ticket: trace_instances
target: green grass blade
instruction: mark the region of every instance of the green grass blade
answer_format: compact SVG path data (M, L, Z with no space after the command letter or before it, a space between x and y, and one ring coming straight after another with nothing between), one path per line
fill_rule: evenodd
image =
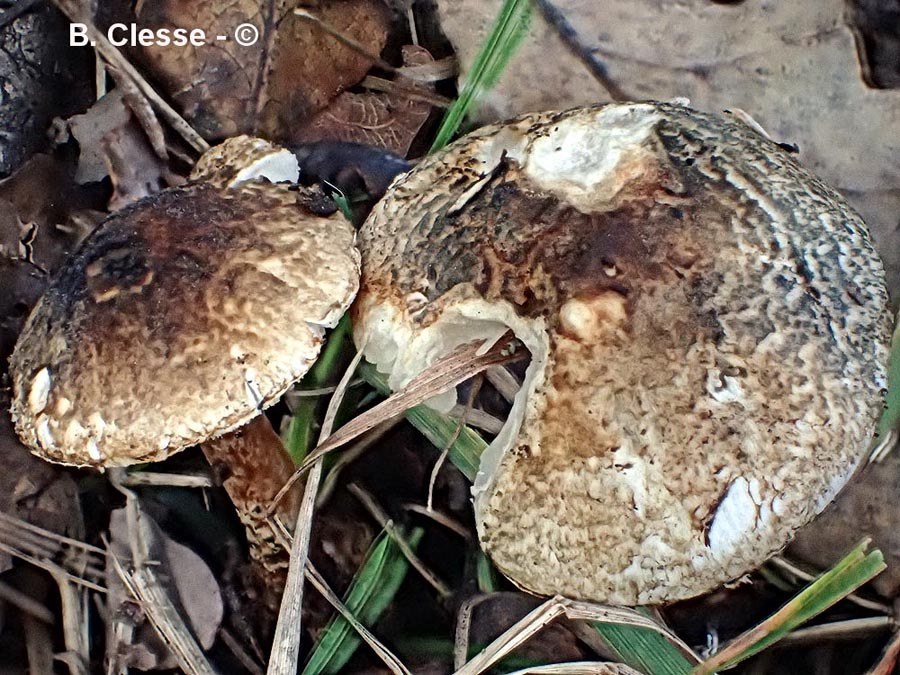
M869 542L864 540L832 568L818 577L769 618L737 638L717 654L696 669L697 675L710 673L714 670L730 667L772 645L797 627L813 618L853 592L885 569L883 555L877 549L865 554Z
M406 419L437 448L443 449L453 436L459 424L458 420L439 413L423 404L409 409L405 412ZM449 458L453 463L470 481L474 479L478 469L481 453L487 445L480 435L465 425L450 449ZM365 362L360 364L358 372L366 381L383 395L388 396L391 392L387 384L387 379L371 364Z
M649 629L619 624L593 622L593 626L620 661L648 675L689 675L692 671L694 664L690 663L677 647L670 642L662 635Z
M300 398L290 421L287 431L283 440L288 453L295 464L300 464L316 442L318 422L316 412L320 399L316 397ZM345 339L350 329L349 317L345 314L331 333L319 358L300 382L300 386L311 389L323 387L327 382L335 380L340 375L336 373L344 347Z
M876 441L883 439L886 434L893 429L900 427L900 325L898 325L893 334L888 377L888 386L885 404L885 408L878 425Z
M465 117L482 96L498 79L527 32L532 12L531 0L505 0L500 12L467 77L458 97L447 111L429 152L433 152L445 146L457 131Z
M371 628L391 602L408 572L409 564L392 538L383 531L373 543L365 560L356 574L344 599L347 608L366 627ZM361 639L354 629L341 615L337 614L328 623L317 642L302 675L328 675L339 673L361 643ZM411 548L415 549L425 532L420 528L415 528L407 540Z

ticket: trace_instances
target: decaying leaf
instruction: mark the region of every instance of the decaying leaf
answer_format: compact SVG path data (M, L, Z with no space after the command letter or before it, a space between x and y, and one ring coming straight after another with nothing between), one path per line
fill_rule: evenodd
M89 190L79 188L74 181L74 168L48 155L35 155L10 177L0 181L0 286L4 291L0 297L0 360L5 365L20 330L31 308L45 288L49 274L69 251L73 249L87 233L93 224L89 208L102 205ZM84 227L72 220L71 213L80 209ZM48 191L52 192L54 198L48 199Z
M887 266L890 288L900 288L900 133L900 90L871 89L861 76L853 30L847 25L844 0L801 0L777 3L754 0L732 3L691 0L664 4L653 0L556 0L553 4L582 55L577 58L552 26L539 16L506 73L487 99L481 118L490 119L535 109L550 109L610 99L588 66L601 62L612 80L631 99L689 98L693 106L712 111L739 108L749 112L776 140L798 144L801 162L842 191L867 220ZM500 5L500 0L438 0L443 28L459 54L463 79Z
M107 206L112 212L136 200L178 183L183 179L170 171L167 163L158 157L142 129L125 103L120 90L115 90L102 98L83 114L72 117L68 122L69 131L78 142L80 153L75 180L81 184L99 181L109 176L113 186L113 193Z
M294 139L300 142L334 140L371 145L391 151L400 156L406 156L412 142L429 115L431 107L428 103L413 99L400 93L363 93L343 92L325 109L316 114ZM408 45L403 47L404 66L424 65L433 61L431 55L422 47Z
M204 561L189 548L171 539L144 512L136 526L143 529L139 534L131 531L125 508L112 511L110 521L110 552L121 560L129 560L132 554L131 540L138 536L148 541L157 577L162 580L171 597L177 600L199 644L206 650L212 646L224 614L224 605L216 579ZM110 567L107 576L107 605L114 620L110 624L110 639L117 641L114 650L120 666L131 666L143 669L163 669L176 667L177 663L151 626L144 622L144 613L126 589L117 573ZM130 642L126 644L121 641L127 637L122 626L129 626L134 632Z
M278 140L289 140L311 115L327 106L343 89L358 82L371 66L371 60L337 40L315 24L292 13L295 2L260 3L250 0L203 2L199 0L149 0L141 4L137 19L143 28L202 28L212 43L199 47L144 46L139 54L145 66L196 129L210 141L245 133L254 133ZM380 0L322 0L314 8L316 16L346 36L360 43L369 54L379 54L385 43L390 15ZM260 35L253 45L243 46L236 41L236 30L249 23Z

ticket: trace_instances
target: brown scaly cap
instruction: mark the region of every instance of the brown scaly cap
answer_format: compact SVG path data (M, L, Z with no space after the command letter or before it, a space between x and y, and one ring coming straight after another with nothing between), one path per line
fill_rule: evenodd
M12 412L18 434L34 452L52 461L78 465L113 466L158 460L189 446L239 427L272 403L309 368L319 352L324 330L337 322L357 291L359 256L354 246L354 230L318 191L297 192L259 181L228 190L199 184L162 191L110 216L67 261L27 321L10 362L14 393Z
M360 232L364 279L355 310L357 341L397 388L459 343L495 337L511 327L532 353L532 362L505 429L484 454L474 488L476 517L482 544L501 570L522 587L536 592L633 605L681 599L701 593L756 568L827 504L855 470L871 439L886 380L889 328L883 270L863 223L844 200L772 143L743 124L673 105L642 102L530 115L471 134L398 179Z

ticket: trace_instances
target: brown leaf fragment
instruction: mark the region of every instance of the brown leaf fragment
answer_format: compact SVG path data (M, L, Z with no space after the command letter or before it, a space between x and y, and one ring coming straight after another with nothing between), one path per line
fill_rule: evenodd
M161 189L180 183L183 179L175 175L153 147L143 129L128 106L121 90L117 89L102 98L83 114L72 117L68 123L69 130L78 142L80 151L76 181L82 183L97 182L109 175L113 185L113 194L109 201L108 208L113 211Z
M330 106L316 115L302 128L294 139L298 142L308 142L324 140L334 140L372 145L405 157L412 142L427 119L431 109L429 104L398 93L360 93L344 92L334 100ZM408 45L403 47L403 58L405 66L418 66L433 62L431 55L422 47Z
M212 646L224 615L224 604L216 578L201 557L189 548L173 540L145 513L136 526L142 528L141 534L133 532L125 508L112 511L110 519L110 552L121 560L130 560L132 553L131 541L137 536L148 541L155 570L171 597L177 598L191 629L199 644L206 650ZM144 670L173 668L179 664L161 640L157 632L146 622L144 613L126 588L116 571L109 565L107 570L108 604L110 616L114 618L109 627L111 640L117 640L113 652L120 666L130 666ZM127 626L133 631L128 642L122 641L129 637L129 631Z
M35 155L10 177L0 181L0 287L5 291L0 297L0 361L5 365L20 330L31 308L45 288L49 274L70 250L79 243L88 230L75 225L70 220L71 213L78 209L101 206L100 200L91 200L91 192L74 185L74 168L47 155Z
M345 88L359 82L371 65L370 59L335 39L316 25L292 14L294 4L284 0L262 3L247 0L203 2L199 0L147 0L138 11L138 23L145 28L201 28L206 34L209 43L198 47L149 46L138 49L138 58L193 126L206 138L214 141L246 132L277 140L288 138L305 119L324 107ZM328 0L318 3L314 11L320 19L362 45L369 53L378 54L385 44L391 15L379 0ZM248 23L260 35L253 45L241 46L236 40L238 27Z

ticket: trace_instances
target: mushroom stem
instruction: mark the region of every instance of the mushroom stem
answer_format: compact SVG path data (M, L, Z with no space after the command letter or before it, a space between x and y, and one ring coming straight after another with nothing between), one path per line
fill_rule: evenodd
M200 444L201 448L211 465L224 467L226 474L223 486L230 497L246 530L251 556L269 575L267 584L280 595L288 565L288 556L267 517L267 507L275 495L293 474L294 467L280 439L265 415L260 415L238 430ZM278 502L275 513L289 529L293 528L302 495L302 484L297 484Z

